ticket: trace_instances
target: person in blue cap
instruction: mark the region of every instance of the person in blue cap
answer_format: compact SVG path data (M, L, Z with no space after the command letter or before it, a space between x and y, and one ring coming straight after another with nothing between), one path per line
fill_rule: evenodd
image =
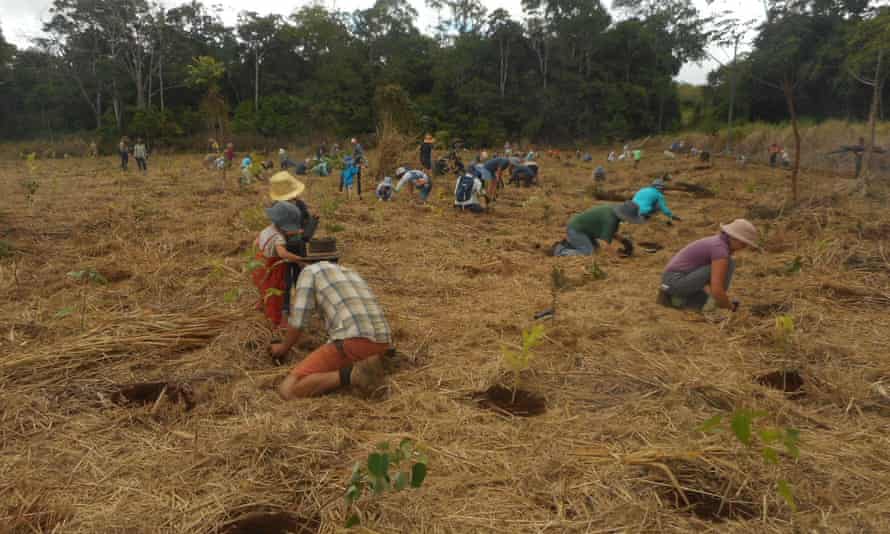
M634 196L631 201L639 207L639 215L648 220L650 217L659 212L663 213L670 221L675 220L680 221L679 217L673 214L667 205L665 197L663 193L665 186L665 181L660 178L653 181L651 185L639 190Z

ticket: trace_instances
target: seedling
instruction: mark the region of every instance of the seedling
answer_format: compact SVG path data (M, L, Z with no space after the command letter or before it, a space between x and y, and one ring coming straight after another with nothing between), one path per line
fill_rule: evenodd
M776 317L774 334L778 343L780 343L786 352L790 351L795 331L795 325L793 317L789 315L780 315Z
M766 464L778 466L781 458L778 448L782 446L785 455L795 460L799 458L800 452L798 447L800 431L792 428L779 428L756 425L756 421L768 415L764 412L747 409L737 409L728 420L722 415L717 415L707 420L699 427L699 431L706 433L712 433L730 430L737 441L750 449L759 448L761 456ZM796 511L797 507L791 486L786 480L779 478L776 484L776 491L785 501L792 510Z
M325 225L325 229L330 233L337 233L341 232L345 230L344 226L338 223L329 223Z
M530 362L534 354L534 349L538 346L545 336L545 330L543 325L535 325L532 329L523 331L522 336L522 343L521 350L517 352L502 346L502 358L506 366L513 375L512 386L512 394L511 403L515 403L516 393L519 388L522 372L527 371L530 367Z
M29 208L33 208L34 203L36 194L40 186L39 182L33 178L23 179L20 182L21 187L24 189L26 200L29 206Z
M85 319L87 304L87 290L90 283L101 285L105 285L109 282L102 274L91 268L79 271L72 271L67 273L67 276L79 281L82 282L82 295L81 318L81 329L85 330Z
M595 280L602 280L607 278L607 273L601 269L595 260L587 269L588 274Z
M347 515L350 511L354 512L347 517L345 527L350 528L359 524L361 520L356 504L363 495L378 496L386 492L397 492L410 488L415 489L421 487L426 477L428 460L427 455L416 447L411 439L403 439L396 449L387 442L379 443L375 452L370 453L364 462L358 462L354 465L349 484L344 495ZM410 464L410 468L403 470L403 466L407 468Z
M0 259L10 257L14 255L15 248L12 244L6 241L0 240Z
M552 318L555 322L556 315L558 295L560 291L568 287L568 279L565 275L561 267L557 265L554 265L551 270L550 276L551 290L551 308L553 311Z
M785 274L794 274L799 273L802 267L802 256L797 256L793 261L786 264L785 267Z
M223 296L224 302L229 303L233 303L237 301L240 296L240 289L234 288L227 291Z

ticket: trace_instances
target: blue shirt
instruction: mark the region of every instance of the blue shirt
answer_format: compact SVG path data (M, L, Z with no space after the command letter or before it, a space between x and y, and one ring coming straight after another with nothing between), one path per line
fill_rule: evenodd
M671 211L667 206L665 198L662 192L653 187L646 187L637 192L631 200L639 206L639 214L642 216L647 216L659 210L668 217L674 217Z
M424 187L431 186L431 180L426 174L421 171L415 170L408 170L401 178L395 188L396 191L401 191L402 187L410 182L414 183L417 187Z
M486 162L483 166L493 174L494 174L509 167L510 163L509 158L495 158Z
M354 183L354 179L358 172L358 167L354 166L347 166L341 173L341 178L342 176L344 186L351 187Z

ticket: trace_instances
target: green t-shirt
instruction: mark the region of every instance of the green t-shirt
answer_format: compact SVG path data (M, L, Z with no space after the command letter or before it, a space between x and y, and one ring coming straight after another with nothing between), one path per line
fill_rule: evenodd
M569 227L587 236L593 240L598 239L611 243L612 239L617 232L621 220L615 215L612 205L603 205L594 207L572 217L568 224Z

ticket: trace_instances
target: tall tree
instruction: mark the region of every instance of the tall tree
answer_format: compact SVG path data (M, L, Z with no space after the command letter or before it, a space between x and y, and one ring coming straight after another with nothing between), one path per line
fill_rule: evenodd
M864 171L858 178L857 188L864 194L868 194L876 136L876 125L884 87L890 74L890 12L890 7L884 7L875 11L874 15L857 26L851 35L847 65L850 74L859 82L873 89L868 122L869 135L866 141Z
M279 15L272 15L260 16L255 12L249 11L240 13L238 20L238 34L253 59L254 85L254 110L259 109L260 93L260 70L261 66L270 46L276 38L283 21Z
M812 55L815 51L817 35L813 31L813 18L798 7L793 7L782 10L774 7L771 18L760 27L760 32L754 43L755 48L751 55L753 78L763 85L780 91L784 97L794 136L794 160L791 179L793 201L797 201L799 197L798 179L801 155L801 141L795 97L798 87L807 77L814 67Z

